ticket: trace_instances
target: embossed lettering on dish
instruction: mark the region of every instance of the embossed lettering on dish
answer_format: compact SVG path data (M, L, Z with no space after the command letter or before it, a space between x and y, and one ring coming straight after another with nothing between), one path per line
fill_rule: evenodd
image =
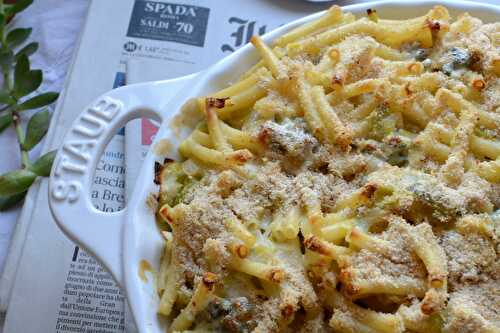
M95 119L93 116L89 115L82 115L81 120L93 126L86 126L80 125L76 126L73 130L73 132L78 133L84 136L89 137L95 138L100 136L103 132L105 128L105 124L104 124L99 120Z
M67 200L70 203L76 202L79 198L81 191L84 178L90 170L89 163L97 145L97 140L103 135L113 119L118 113L122 106L121 101L115 100L109 97L104 97L89 108L78 118L77 122L70 132L68 142L64 144L59 153L60 155L56 162L54 170L54 179L51 192L52 197L58 201L63 201Z
M81 183L77 181L72 181L66 182L62 180L56 180L52 188L52 194L53 198L59 201L68 200L68 202L72 203L78 200L81 187Z
M90 159L91 155L91 150L95 145L95 141L86 142L84 141L72 141L70 142L69 142L63 146L63 150L71 154L71 155L84 162L86 162Z
M82 165L78 163L73 163L68 157L63 155L58 161L54 171L55 176L59 176L61 175L63 171L72 172L70 173L84 174L85 172L85 165Z
M101 100L97 102L95 106L88 109L89 113L93 114L106 121L111 121L121 108L121 102L113 99L109 97L106 97Z

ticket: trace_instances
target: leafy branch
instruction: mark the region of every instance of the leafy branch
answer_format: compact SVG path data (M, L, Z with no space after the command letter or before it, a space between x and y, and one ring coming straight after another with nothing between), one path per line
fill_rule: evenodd
M40 86L43 80L43 72L38 69L31 69L29 57L37 51L39 43L31 42L20 48L20 46L29 38L32 28L12 28L7 24L13 16L22 11L32 4L33 0L19 0L12 4L5 4L0 0L0 67L3 77L3 85L0 90L0 133L10 127L14 127L19 146L21 161L20 169L8 172L0 176L0 211L11 207L24 198L29 188L38 176L48 177L55 155L55 151L48 152L40 157L35 161L30 160L29 153L43 138L48 130L50 122L50 114L46 107L55 101L58 97L58 93L52 92L38 94L34 93ZM41 109L32 115L25 131L21 125L20 115L24 110Z

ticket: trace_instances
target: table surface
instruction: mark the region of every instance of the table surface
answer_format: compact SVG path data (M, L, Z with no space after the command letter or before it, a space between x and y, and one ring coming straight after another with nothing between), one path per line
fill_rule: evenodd
M60 0L36 0L31 6L14 18L11 24L15 27L32 27L34 31L27 42L36 41L40 44L38 51L30 57L32 68L39 68L43 70L44 82L37 92L54 91L61 91L68 68L71 60L90 0L74 0L70 1ZM2 156L7 156L10 158L0 158L0 174L18 168L20 164L18 144L13 128L9 128L0 135L0 144ZM22 207L20 205L14 209L0 213L0 273L3 269L4 265L17 219ZM43 142L30 152L30 158L35 159L39 155ZM21 113L22 122L25 126L30 113Z

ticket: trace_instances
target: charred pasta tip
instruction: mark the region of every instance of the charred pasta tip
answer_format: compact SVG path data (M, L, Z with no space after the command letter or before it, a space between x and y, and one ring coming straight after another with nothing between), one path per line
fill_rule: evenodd
M412 63L408 65L408 71L413 74L418 74L423 70L423 66L422 63L418 62L416 63Z
M486 85L483 79L477 79L472 82L472 87L477 90L482 90L484 89Z
M244 258L248 256L248 248L244 245L238 245L236 248L236 253L240 258Z
M339 280L342 281L342 290L344 294L350 298L354 297L359 294L360 290L360 288L356 286L352 283L353 278L352 274L353 273L348 270L342 270L339 277Z
M312 235L307 237L304 241L304 246L308 249L312 251L317 252L324 255L328 255L329 253L328 249L327 249L323 243L317 236Z
M291 317L295 312L295 309L293 305L291 304L286 304L286 305L282 307L281 312L282 316L286 319Z
M230 99L228 98L230 97L221 98L207 97L205 100L206 109L208 109L214 107L219 109L224 108L226 104L226 100Z
M248 247L244 244L231 244L229 247L231 252L235 255L242 259L246 258L248 256L249 252L249 251Z
M441 295L433 289L430 289L426 294L421 304L420 308L422 312L426 315L431 315L440 311L441 311L446 304L446 298Z
M374 9L369 8L366 12L369 19L374 22L378 22L379 17L378 19L377 11Z
M436 32L440 30L441 29L441 25L440 22L429 19L427 19L426 22L428 28L432 30L430 31Z
M250 151L246 149L242 149L228 154L228 160L237 164L243 164L249 160L253 158L253 154Z
M337 74L333 75L331 82L333 88L341 86L343 86L344 82L344 78L341 76Z
M164 218L163 219L169 223L172 223L173 221L173 219L171 215L170 214L170 210L171 208L166 204L162 206L159 211L160 216Z
M283 270L279 268L275 268L271 270L269 274L269 280L273 282L278 283L282 282L285 276L285 274Z
M378 188L378 187L376 184L370 183L364 186L362 190L361 195L369 199L371 199Z
M217 282L217 275L213 274L215 273L208 272L203 273L202 282L207 288L207 289L211 290Z

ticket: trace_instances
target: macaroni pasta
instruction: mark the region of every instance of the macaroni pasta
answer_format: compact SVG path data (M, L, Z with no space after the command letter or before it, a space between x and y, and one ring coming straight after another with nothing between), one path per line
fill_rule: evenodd
M157 284L160 297L158 312L172 321L167 332L346 332L358 333L439 332L500 332L500 269L498 257L500 246L500 23L486 24L465 13L453 20L445 7L435 6L426 15L406 20L385 20L369 9L366 17L357 18L334 5L321 18L286 33L268 45L255 35L251 41L262 59L230 87L197 99L198 124L178 148L184 161L167 160L156 168L159 187L157 218L166 242Z

